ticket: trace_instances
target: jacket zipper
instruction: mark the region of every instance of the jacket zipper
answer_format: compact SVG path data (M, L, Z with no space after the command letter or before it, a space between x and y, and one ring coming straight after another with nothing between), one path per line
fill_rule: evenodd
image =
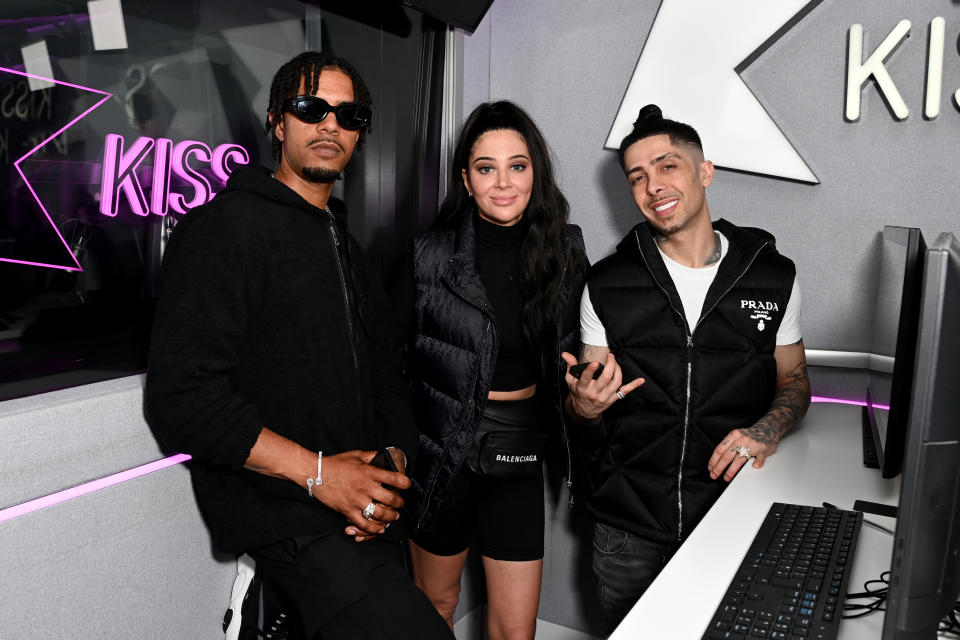
M692 357L693 345L692 334L684 314L675 307L667 291L656 278L646 256L643 252L637 232L634 233L640 255L658 287L666 298L671 309L681 321L685 330L686 344L685 358L686 362L686 377L682 433L681 457L679 463L677 479L678 485L677 497L678 503L678 515L677 542L682 541L682 527L683 499L682 495L683 475L687 445L691 394L692 382Z
M567 466L567 475L565 483L569 493L568 504L568 508L573 509L575 501L573 493L572 468L572 456L564 413L563 399L560 386L558 384L557 389L557 395L559 411L560 430L565 450ZM564 265L559 282L559 289L561 295L568 266ZM561 321L558 325L558 332L562 330L563 323ZM551 375L556 375L558 371L554 371ZM557 349L559 349L559 336L558 338ZM556 365L552 368L556 369Z
M681 456L681 480L687 441L691 393L692 360L693 346L692 331L687 336L688 351L687 356L687 380L686 415L684 421L684 446ZM755 261L760 252L766 245L765 240L756 250L742 271L731 283L729 287L720 295L709 309L702 311L694 330L699 327L704 318L715 309L720 300L724 298L747 272ZM678 492L678 501L680 509L678 520L678 542L682 542L682 492Z
M331 213L327 210L329 234L335 250L337 269L343 297L347 326L350 338L352 359L355 376L359 380L359 368L358 355L356 349L356 334L352 316L352 312L344 267L341 258L341 244L336 229L334 220Z
M693 343L692 335L685 321L684 323L687 328L686 373L685 408L684 410L683 431L681 455L678 473L678 516L677 543L682 542L683 528L682 516L683 510L683 495L682 491L683 477L683 472L687 447L692 384L692 365Z
M732 282L728 288L717 298L715 303L707 310L702 312L695 327L691 331L684 315L673 304L664 287L654 278L658 287L664 293L673 312L681 318L686 332L686 379L682 445L680 463L678 471L678 512L677 543L682 542L683 530L683 523L682 519L683 507L682 489L683 481L683 474L688 437L692 384L692 359L694 344L692 334L700 325L705 317L712 312L719 300L725 297L746 273L755 261L761 250L768 244L765 240L756 250L743 270ZM648 270L653 274L649 264L640 244L639 237L635 231L638 250Z

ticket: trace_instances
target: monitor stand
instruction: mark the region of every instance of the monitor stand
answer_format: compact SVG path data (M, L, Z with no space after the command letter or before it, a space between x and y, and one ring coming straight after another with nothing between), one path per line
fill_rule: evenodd
M862 430L862 456L864 468L879 469L880 465L879 458L869 419L868 410L865 405L862 409L862 418L861 422Z

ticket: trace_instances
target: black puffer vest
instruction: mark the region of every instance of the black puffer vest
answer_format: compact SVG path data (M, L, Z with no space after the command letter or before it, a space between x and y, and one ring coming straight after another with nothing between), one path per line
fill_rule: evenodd
M437 515L470 448L490 389L498 348L498 339L493 312L483 287L476 263L476 240L471 215L465 214L458 229L433 231L414 240L415 318L414 335L408 349L407 366L412 388L412 403L419 430L419 451L410 489L406 493L407 508L415 527L428 531L433 529ZM550 399L555 411L555 430L562 438L567 460L567 475L569 479L570 451L562 407L566 386L563 380L565 365L558 354L576 349L579 333L579 304L585 273L574 276L563 275L557 317L557 330L551 344L543 347L538 396ZM581 256L583 264L587 265L580 228L568 224L568 250Z
M729 241L729 248L707 293L698 325L688 328L680 299L646 222L636 225L618 246L616 252L592 267L588 279L591 301L607 333L608 343L623 370L623 380L646 377L646 383L604 412L602 427L596 430L590 466L591 509L599 520L657 542L682 542L728 485L723 479L711 480L706 466L714 448L731 429L750 426L769 410L776 386L775 338L789 299L795 275L793 262L777 253L772 236L761 230L739 228L721 219L713 224Z

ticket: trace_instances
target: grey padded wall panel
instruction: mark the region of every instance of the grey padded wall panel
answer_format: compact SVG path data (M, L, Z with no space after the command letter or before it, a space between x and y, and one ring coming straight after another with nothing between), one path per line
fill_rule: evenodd
M195 503L187 469L181 464L0 524L0 601L5 615L0 637L31 639L76 638L129 638L167 640L175 638L210 640L223 637L220 623L229 598L237 563L231 558L215 558L211 551L210 540Z
M488 54L492 28L492 18L489 12L482 21L475 32L469 36L469 45L464 45L463 58L463 103L464 116L479 104L490 99L490 58Z
M0 637L35 638L222 638L220 625L236 570L235 559L216 557L195 500L186 466L179 464L0 523L0 600L6 613ZM142 375L0 403L0 431L5 445L0 450L0 509L164 458L142 415Z
M133 376L0 403L0 486L0 509L160 459L164 456L149 430L142 413L142 376Z
M863 398L867 382L868 372L864 369L847 369L831 367L823 367L809 366L808 370L811 386L811 395L816 396L844 399L859 399Z

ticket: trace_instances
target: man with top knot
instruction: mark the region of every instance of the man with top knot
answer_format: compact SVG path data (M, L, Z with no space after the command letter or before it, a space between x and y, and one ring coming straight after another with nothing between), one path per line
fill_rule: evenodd
M780 439L803 417L811 400L799 320L801 301L793 262L777 252L773 236L759 229L739 227L723 219L712 221L705 193L714 178L714 164L704 159L700 138L691 126L664 118L657 105L647 105L619 147L619 160L644 220L632 228L613 253L591 268L581 304L581 362L590 363L578 378L568 372L568 412L590 430L589 506L595 518L593 565L601 601L611 630L621 621L743 465L751 459L758 469L775 450ZM577 364L577 358L565 352L567 365Z

